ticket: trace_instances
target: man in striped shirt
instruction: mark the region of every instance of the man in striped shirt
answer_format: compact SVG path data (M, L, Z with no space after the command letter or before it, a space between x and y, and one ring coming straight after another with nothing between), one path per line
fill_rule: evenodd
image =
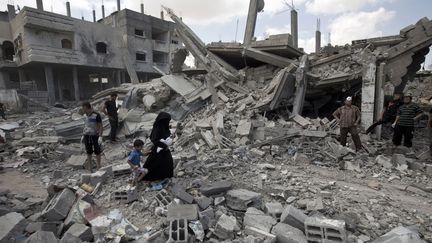
M398 113L395 121L392 125L395 127L393 139L393 145L397 146L401 145L402 139L404 137L404 146L411 148L412 146L412 141L414 129L414 122L418 120L422 116L423 112L418 105L412 102L412 94L408 94L404 96L404 104L399 107Z

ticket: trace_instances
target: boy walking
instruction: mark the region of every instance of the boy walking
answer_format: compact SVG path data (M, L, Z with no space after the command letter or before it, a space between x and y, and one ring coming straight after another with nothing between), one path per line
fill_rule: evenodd
M96 157L96 161L97 169L101 169L101 152L102 154L101 148L99 144L99 137L102 136L103 130L102 120L100 114L94 111L90 103L85 101L82 105L82 109L85 115L85 124L83 134L83 139L88 157L87 159L86 168L92 173L92 154L94 153Z
M141 167L141 156L143 155L141 151L142 151L144 144L144 143L141 139L136 139L133 144L134 148L134 149L130 154L127 161L130 166L132 170L131 178L133 186L134 185L136 185L138 181L141 181L148 171L147 169Z

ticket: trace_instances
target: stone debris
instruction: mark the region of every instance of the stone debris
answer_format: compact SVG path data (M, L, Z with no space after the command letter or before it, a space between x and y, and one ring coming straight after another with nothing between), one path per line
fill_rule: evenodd
M166 22L174 34L154 29L134 30L142 41L152 41L151 47L163 49L164 45L173 45L179 48L154 51L152 60L144 61L155 73L149 75L133 68L139 67L124 54L115 53L120 45L109 46L113 70L100 65L106 71L103 78L95 74L90 80L104 83L103 89L86 89L82 96L75 88L75 99L86 98L103 117L103 141L109 134L109 118L102 114L104 102L109 95L116 93L120 104L117 142L102 141L102 169L86 171L86 165L95 165L94 161L88 161L81 139L84 123L76 102L66 102L73 96L66 93L64 82L54 85L52 66L44 65L43 87L47 86L48 91L35 91L41 82L39 75L33 75L25 64L16 66L13 62L21 63L20 54L6 62L0 56L0 72L19 66L18 75L0 75L0 79L18 76L20 82L0 82L0 102L6 103L8 120L0 122L0 177L20 184L0 191L0 242L254 242L298 243L315 242L432 242L431 186L432 162L425 138L426 119L416 122L415 139L413 148L391 146L391 128L383 123L380 134L362 134L383 108L384 95L392 95L394 90L412 92L425 111L430 109L432 74L427 71L417 72L431 44L432 23L427 17L401 30L399 35L352 41L351 45L317 47L315 54L307 54L298 48L298 33L272 35L264 40L255 40L253 31L258 13L264 10L264 0L251 0L244 44L216 42L207 45L170 8L162 7L174 23ZM176 133L171 151L174 162L174 177L162 182L139 182L136 186L130 183L131 167L126 161L134 139L139 138L145 141L142 163L152 147L150 136L155 118L160 111L170 112ZM362 115L359 127L363 149L356 151L351 137L346 146L339 145L339 123L330 115L347 95L353 95L354 103L361 108ZM61 24L56 21L60 16L45 11L25 8L17 14L25 16L31 27L37 29L46 23L31 24L39 18L50 19L49 27L80 35L70 28L77 23L73 18L61 18ZM124 28L111 29L111 19L123 10L93 23L116 33ZM184 61L189 52L195 59L197 69L185 69ZM50 48L60 65L70 65L59 56L72 53L66 50L59 52ZM17 36L12 50L27 56L20 45L22 36ZM73 45L73 60L81 58L81 47ZM6 19L14 18L16 13L9 4ZM10 83L20 84L19 90L2 88ZM33 179L40 180L43 193L37 191L39 183L24 184ZM41 47L32 58L53 56L38 54L46 47ZM124 10L138 19L145 15ZM35 83L20 80L25 77L39 80ZM57 96L65 102L53 106ZM30 44L27 52L34 53L34 47ZM73 79L80 84L75 71ZM136 53L142 59L144 54Z

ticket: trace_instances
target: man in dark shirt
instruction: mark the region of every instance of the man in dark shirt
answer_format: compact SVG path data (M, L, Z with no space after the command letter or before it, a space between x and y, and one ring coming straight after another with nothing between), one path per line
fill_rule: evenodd
M105 102L103 111L105 115L107 115L109 119L110 125L111 131L110 129L110 134L109 136L111 141L114 142L116 141L116 137L118 125L118 108L116 103L117 95L118 94L114 93L110 95L110 99L109 100Z
M393 142L395 146L401 145L402 137L404 138L404 146L411 148L412 146L412 141L414 129L414 122L420 118L423 113L419 106L412 102L412 94L408 94L404 96L404 104L399 108L396 119L393 125L395 128L393 139Z
M380 119L369 127L366 131L366 135L373 131L378 125L387 124L387 123L391 124L395 121L399 107L403 104L402 98L402 94L396 93L395 92L393 99L387 102L389 103L385 106L385 109L382 114Z

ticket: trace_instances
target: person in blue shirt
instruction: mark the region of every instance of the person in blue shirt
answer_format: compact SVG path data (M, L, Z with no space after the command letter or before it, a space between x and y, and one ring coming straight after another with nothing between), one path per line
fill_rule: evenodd
M143 155L141 151L142 151L144 144L143 140L137 139L134 142L133 147L134 145L134 150L129 154L127 163L131 166L132 172L131 176L133 185L136 185L137 182L142 180L144 176L148 173L147 169L141 167L141 156Z

